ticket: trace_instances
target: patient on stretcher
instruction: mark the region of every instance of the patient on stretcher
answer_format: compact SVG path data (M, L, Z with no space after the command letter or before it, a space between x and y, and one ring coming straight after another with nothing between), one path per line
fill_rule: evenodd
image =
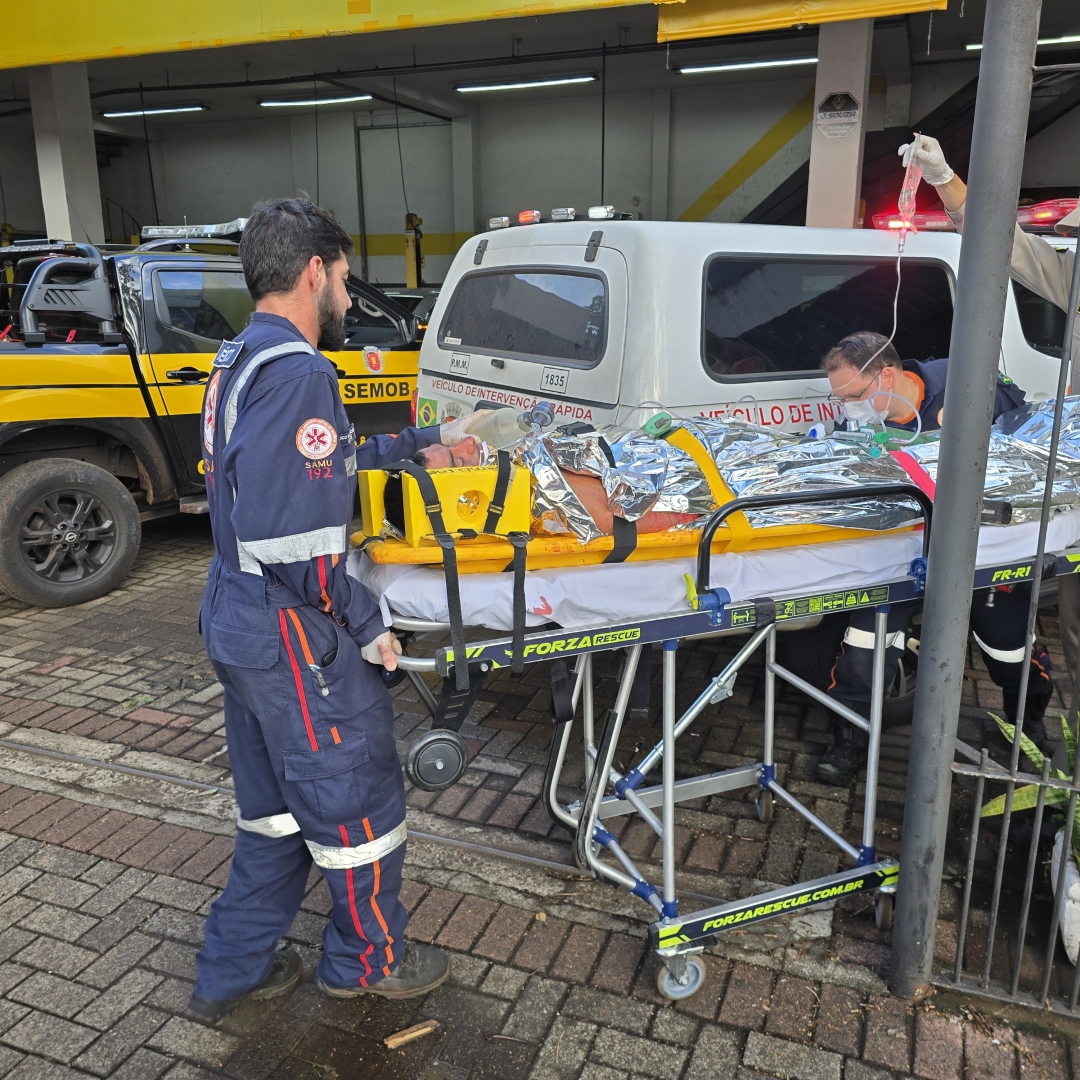
M597 476L556 465L565 482L577 498L599 532L611 536L614 516L624 516L618 507L612 508L602 482ZM452 447L437 444L424 448L413 455L413 460L427 469L449 468L482 465L487 460L486 447L471 436L467 436L463 441ZM664 510L656 511L650 510L635 520L638 534L663 532L696 521L699 515L695 513L683 513Z

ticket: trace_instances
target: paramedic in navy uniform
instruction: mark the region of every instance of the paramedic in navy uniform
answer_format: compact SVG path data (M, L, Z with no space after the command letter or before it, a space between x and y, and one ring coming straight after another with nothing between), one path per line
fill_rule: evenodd
M299 909L313 859L327 881L334 902L315 979L322 993L341 998L373 993L398 998L426 993L447 978L450 960L442 951L403 940L408 915L398 898L406 837L403 779L392 729L393 709L379 669L395 669L397 646L370 594L344 572L357 469L377 467L439 441L460 439L466 422L369 438L358 447L340 397L334 365L316 348L339 349L344 341L350 238L330 214L305 199L282 199L256 205L243 233L239 252L256 311L236 342L223 342L207 385L202 416L203 451L215 550L200 616L201 633L224 693L226 732L239 812L235 852L227 886L209 912L190 1009L214 1023L246 1000L274 998L290 991L302 977L302 961L293 949L276 950Z
M937 431L941 427L948 359L901 361L894 347L881 334L862 332L847 336L828 353L822 363L830 382L833 398L842 408L846 419L840 428L852 423L872 427L882 426L909 431ZM1014 723L1018 712L1019 684L1026 656L1024 645L1030 585L988 589L973 596L971 627L991 678L1002 689L1005 712ZM870 699L873 647L873 610L853 612L831 672L827 693L865 715ZM846 722L833 724L839 738L818 763L817 778L826 783L846 785L866 761L866 736ZM1050 661L1038 645L1030 655L1031 671L1022 727L1037 745L1046 742L1042 717L1054 689L1049 677ZM901 661L907 648L909 623L918 603L893 604L889 614L886 660L886 711L900 688ZM993 410L993 419L1024 404L1024 391L999 373ZM906 684L910 694L915 683Z

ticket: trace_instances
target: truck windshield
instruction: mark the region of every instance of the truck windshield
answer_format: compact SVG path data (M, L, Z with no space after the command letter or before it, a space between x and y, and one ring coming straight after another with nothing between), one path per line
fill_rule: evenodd
M232 339L248 324L254 305L242 273L238 271L158 271L158 280L168 315L168 323L175 328L197 336L215 340Z
M864 329L888 335L892 327L896 281L895 260L749 258L716 256L707 266L703 310L703 362L711 377L723 382L786 376L816 370L829 349L848 334ZM949 273L941 264L904 259L895 344L901 357L921 360L948 355L953 307Z
M601 276L574 271L522 270L485 272L468 275L460 281L440 328L440 345L453 348L459 347L529 359L557 359L589 367L598 364L603 355L606 333L607 303L606 283Z

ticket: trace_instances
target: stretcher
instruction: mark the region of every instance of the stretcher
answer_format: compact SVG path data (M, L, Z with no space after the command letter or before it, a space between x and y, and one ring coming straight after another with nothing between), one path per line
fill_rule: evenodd
M575 862L596 877L626 888L652 908L649 943L663 961L656 986L673 1000L693 995L704 982L704 967L697 955L725 931L860 892L874 891L878 925L889 926L900 867L893 859L878 857L875 838L888 605L920 598L924 585L933 505L921 491L900 485L880 497L915 500L923 509L924 527L919 532L892 533L797 549L713 554L713 537L730 515L783 501L791 505L837 498L834 491L734 500L712 515L700 533L696 558L661 564L626 564L530 572L524 576L530 623L522 640L503 635L468 641L463 651L472 679L466 692L452 676L463 665L455 645L441 645L430 658L403 657L401 663L435 716L427 757L414 746L408 765L410 778L434 789L456 779L467 763L463 748L457 761L438 741L464 718L482 675L519 657L525 663L551 661L555 722L543 793L549 814L572 833ZM828 876L692 912L681 912L675 886L675 807L682 801L754 787L758 817L770 821L775 800L792 809L834 844L854 864ZM800 802L777 779L774 751L777 679L794 686L869 737L861 842L856 847ZM776 630L804 625L823 615L871 608L876 612L871 702L865 718L808 683L776 661ZM675 744L707 706L731 696L740 669L759 648L765 653L763 737L760 761L682 780L675 780ZM348 568L380 598L387 624L406 632L445 635L448 629L445 579L439 571L421 566L376 564L365 553L353 553ZM624 776L613 765L641 652L654 644L662 648L662 737ZM1039 526L1033 522L1014 526L983 526L973 588L1031 581ZM745 643L680 716L675 709L676 652L681 642L719 635L747 635ZM477 574L461 580L462 617L471 628L510 629L514 590L508 574ZM625 814L638 814L662 840L661 881L650 882L603 823ZM1057 513L1048 524L1044 577L1080 571L1080 552L1067 550L1080 540L1080 508ZM596 716L592 663L596 652L627 650L614 708ZM586 769L581 796L568 804L557 792L579 708ZM433 671L445 681L438 701L418 675ZM659 769L659 783L648 780Z

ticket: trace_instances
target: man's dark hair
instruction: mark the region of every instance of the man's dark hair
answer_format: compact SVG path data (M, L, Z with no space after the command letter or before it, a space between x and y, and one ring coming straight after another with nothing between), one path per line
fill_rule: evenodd
M902 363L896 350L886 337L875 332L861 331L850 335L844 338L828 352L822 362L821 367L828 372L834 371L844 366L850 366L862 371L867 376L876 376L885 367L902 368Z
M256 204L244 228L239 247L239 252L248 288L254 300L258 301L270 294L288 292L294 287L312 256L320 256L328 269L343 254L352 254L353 245L350 237L329 211L314 205L307 197L274 199Z

